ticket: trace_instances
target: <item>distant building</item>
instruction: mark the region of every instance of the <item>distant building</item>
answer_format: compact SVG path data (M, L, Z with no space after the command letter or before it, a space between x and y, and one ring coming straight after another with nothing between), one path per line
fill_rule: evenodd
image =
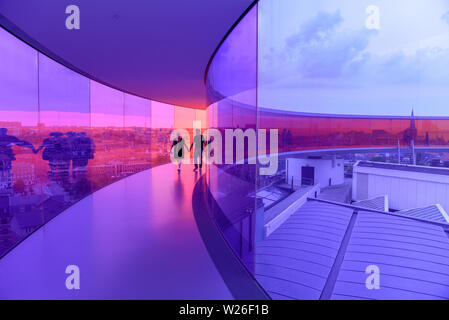
M412 109L412 112L410 118L410 126L404 132L404 134L403 139L406 144L409 145L413 142L411 141L416 141L416 140L418 133L416 126L414 113Z
M353 167L353 200L358 201L387 195L390 209L397 210L407 210L439 204L445 212L449 211L449 168L442 168L372 162L364 161L360 161Z
M8 128L9 135L20 136L22 135L22 126L21 122L20 122L1 121L0 122L0 127Z
M34 184L35 182L36 177L35 168L34 164L26 162L27 163L21 162L19 162L14 164L13 171L12 181L14 184L17 180L21 180L27 185Z
M308 158L290 158L286 159L286 182L295 186L320 184L320 187L323 188L329 186L344 184L344 160L335 158L310 157Z
M151 163L147 162L125 163L117 161L116 162L112 162L108 164L97 165L93 166L89 166L89 170L92 176L96 176L105 175L109 177L120 177L125 176L139 172L143 170L149 169L151 167Z

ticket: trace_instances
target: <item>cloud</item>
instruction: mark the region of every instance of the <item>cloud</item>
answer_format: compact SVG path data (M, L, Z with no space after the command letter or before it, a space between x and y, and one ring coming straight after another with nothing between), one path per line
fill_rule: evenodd
M421 28L407 29L405 21L398 20L380 30L367 30L362 23L357 26L353 21L347 21L340 11L315 12L314 15L287 30L272 32L261 36L262 48L259 52L259 102L266 107L282 107L288 110L299 110L308 112L373 114L408 114L411 106L423 114L447 114L449 94L446 88L449 83L449 52L446 29L439 18L444 11L440 11L433 15L435 25L430 26L427 33L415 32ZM449 24L449 11L440 18ZM292 26L293 21L289 21L285 26Z
M285 48L292 64L296 66L293 68L304 77L308 78L337 77L341 76L345 71L348 68L353 70L360 61L361 55L368 45L371 37L376 31L364 29L348 32L341 31L339 28L344 20L338 10L334 13L320 12L313 18L303 24L297 33L287 38Z
M291 47L295 47L299 45L305 45L310 44L314 42L318 42L327 39L330 35L336 28L336 27L342 23L343 19L340 13L340 11L336 11L333 15L325 12L320 12L311 20L307 22L302 25L299 32L293 35L287 39L287 46Z
M405 53L400 49L387 53L373 53L368 47L379 31L362 28L355 30L345 30L342 26L344 20L339 11L331 13L319 12L311 19L302 24L297 32L286 38L284 46L276 48L272 47L262 52L261 77L262 81L266 83L282 81L285 86L290 79L291 85L298 84L305 85L307 81L315 82L320 79L329 84L339 81L346 83L363 81L365 83L372 82L389 84L400 83L406 84L419 81L434 82L445 82L449 80L445 70L442 66L449 66L449 50L436 47L423 48L413 53Z
M442 15L441 19L447 23L449 24L449 11L447 12L446 13Z

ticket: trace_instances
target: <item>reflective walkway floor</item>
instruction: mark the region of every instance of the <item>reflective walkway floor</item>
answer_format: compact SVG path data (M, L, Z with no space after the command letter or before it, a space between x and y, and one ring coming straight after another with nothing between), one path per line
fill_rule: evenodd
M192 172L192 166L184 166L180 177L172 164L166 164L131 176L104 188L82 200L55 218L31 236L0 260L0 299L229 299L233 298L211 260L197 228L192 209L192 192L199 175ZM68 276L65 272L67 265L77 265L80 270L80 290L68 290L65 285Z

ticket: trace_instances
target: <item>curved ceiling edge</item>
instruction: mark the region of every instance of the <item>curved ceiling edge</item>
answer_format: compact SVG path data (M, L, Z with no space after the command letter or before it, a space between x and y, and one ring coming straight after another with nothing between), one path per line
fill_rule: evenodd
M241 21L250 11L259 1L260 0L254 0L250 5L241 15L233 24L229 30L228 30L219 43L211 56L207 64L204 75L204 82L206 85L207 79L207 77L210 66L213 60L217 53L220 49L223 44L229 36Z
M137 0L131 4L118 1L105 3L85 0L79 0L77 5L80 9L80 29L68 30L64 22L67 17L65 4L51 1L31 0L23 2L12 0L1 0L0 5L0 12L3 17L2 25L41 52L73 70L92 79L100 79L102 83L139 97L194 109L205 109L207 105L207 92L203 79L208 60L222 37L237 19L254 0L191 0L155 1Z
M30 37L24 32L14 24L2 15L0 13L0 27L9 33L35 50L44 55L48 58L65 67L89 79L111 88L119 91L123 93L135 96L143 99L148 100L154 101L166 104L172 105L172 103L164 101L161 101L143 96L123 89L113 85L95 77L84 71L76 67L52 52ZM191 108L190 106L185 108ZM181 107L185 106L179 105Z

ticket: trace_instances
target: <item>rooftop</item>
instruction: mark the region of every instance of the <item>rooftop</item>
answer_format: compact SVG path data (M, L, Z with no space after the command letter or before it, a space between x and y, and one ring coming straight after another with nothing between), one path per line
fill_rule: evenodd
M388 212L389 211L388 204L388 198L385 194L384 196L375 197L375 198L357 201L356 201L352 204L355 206L362 207L375 210Z
M315 200L309 200L268 237L257 244L256 257L256 278L274 299L449 299L449 239L444 223L440 225L398 216L390 213L380 213L354 210L346 206L331 204ZM376 265L380 270L380 290L367 290L365 282L367 278L366 267Z
M436 205L432 205L425 207L399 211L398 213L402 214L421 219L425 219L438 222L445 223L449 223L449 217L443 208L438 204L434 204Z
M360 161L356 166L362 167L375 168L381 169L396 170L412 172L416 172L429 174L444 175L449 175L449 168L431 167L426 166L408 165L402 164L384 163L380 162Z

